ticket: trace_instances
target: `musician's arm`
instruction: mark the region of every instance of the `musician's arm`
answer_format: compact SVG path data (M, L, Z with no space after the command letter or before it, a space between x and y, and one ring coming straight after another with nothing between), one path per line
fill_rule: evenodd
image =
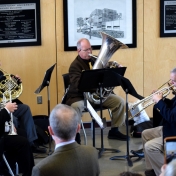
M5 108L9 113L11 112L15 112L13 111L17 110L18 105L14 102L15 103L8 102L7 104L6 102Z

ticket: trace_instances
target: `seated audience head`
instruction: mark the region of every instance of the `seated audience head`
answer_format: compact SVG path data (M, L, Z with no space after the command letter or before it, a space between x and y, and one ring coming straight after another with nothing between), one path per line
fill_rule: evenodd
M172 160L169 164L164 164L161 169L161 173L160 176L176 176L176 159Z
M77 132L81 130L80 129L79 118L77 112L70 106L62 104L59 104L55 106L50 115L49 119L50 125L48 128L50 133L55 141L56 142L62 141L67 141L74 140Z

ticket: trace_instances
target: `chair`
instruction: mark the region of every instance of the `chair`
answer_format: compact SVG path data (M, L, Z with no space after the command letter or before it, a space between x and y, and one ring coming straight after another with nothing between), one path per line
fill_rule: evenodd
M64 87L65 91L63 98L62 97L62 102L60 103L65 104L67 95L67 92L69 88L70 83L69 74L68 73L66 74L61 75L63 76ZM84 137L84 144L87 145L87 138L84 126L82 120L81 121L81 127L83 131Z
M64 84L65 93L62 99L62 102L65 103L67 95L67 92L69 88L70 83L69 74L70 73L67 73L62 75L63 76L63 80ZM95 122L94 118L92 118L92 122L93 136L93 145L95 148ZM82 120L81 121L81 125L84 133L84 137L86 142L85 142L87 145L87 138L84 127ZM101 110L99 105L98 105L94 107L94 110L97 112ZM102 107L102 110L108 110L110 117L112 117L110 109L108 109L104 107ZM101 140L103 143L103 132L101 129ZM88 113L86 112L90 113L89 112L86 107L84 111L82 112L84 113ZM107 148L106 150L108 150ZM117 151L116 149L115 151Z
M18 176L19 174L18 163L17 162L15 163L16 169L16 174L14 174L6 158L4 153L3 152L2 156L5 163L8 169L10 174L13 176Z
M2 137L0 140L0 153L2 157L2 158L4 161L8 169L10 174L13 176L18 176L19 174L18 164L16 161L15 165L16 169L16 173L14 174L6 158L4 149L3 145L4 147L3 142L4 144L4 140Z

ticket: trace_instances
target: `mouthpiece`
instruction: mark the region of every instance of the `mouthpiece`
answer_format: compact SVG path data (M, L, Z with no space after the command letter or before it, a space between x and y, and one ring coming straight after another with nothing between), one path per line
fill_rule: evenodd
M97 56L95 56L91 54L88 55L97 59Z

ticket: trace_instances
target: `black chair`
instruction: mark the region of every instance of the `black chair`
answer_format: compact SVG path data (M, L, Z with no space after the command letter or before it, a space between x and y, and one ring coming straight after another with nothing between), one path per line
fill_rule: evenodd
M3 146L4 146L3 143L4 143L4 139L2 137L0 140L0 153L2 157L0 157L4 160L0 161L1 162L3 162L4 161L8 169L9 174L13 176L19 176L19 175L18 163L16 162L15 164L15 169L16 167L15 171L16 169L15 173L16 171L15 175L11 168L6 158L5 153Z
M61 75L63 76L64 87L65 91L64 95L62 99L62 102L60 103L65 104L66 103L67 93L67 92L69 88L70 83L69 74L68 73L66 74ZM82 120L81 121L81 127L83 131L84 137L84 144L87 145L87 138L84 126Z
M2 156L5 163L9 171L9 173L13 176L18 176L19 174L18 164L16 161L15 165L16 169L16 173L14 174L6 158L4 153L3 152Z
M62 99L62 102L65 103L67 95L67 92L69 88L70 83L69 74L70 73L67 73L62 75L63 77L63 81L64 85L65 93ZM92 118L92 122L93 138L93 145L95 148L95 121L93 117L91 116ZM87 145L87 138L84 127L83 123L81 120L82 125L81 123L84 133L84 135L86 142ZM93 107L96 112L100 111L101 109L99 105L98 105L94 107ZM112 117L111 112L111 110L104 107L102 107L102 110L108 110L110 117ZM115 152L119 152L118 150L114 149L102 149L105 150L110 150ZM85 106L85 108L83 112L84 113L89 113L91 115L88 110ZM101 128L101 141L103 142L103 131ZM103 143L101 144L103 145Z

